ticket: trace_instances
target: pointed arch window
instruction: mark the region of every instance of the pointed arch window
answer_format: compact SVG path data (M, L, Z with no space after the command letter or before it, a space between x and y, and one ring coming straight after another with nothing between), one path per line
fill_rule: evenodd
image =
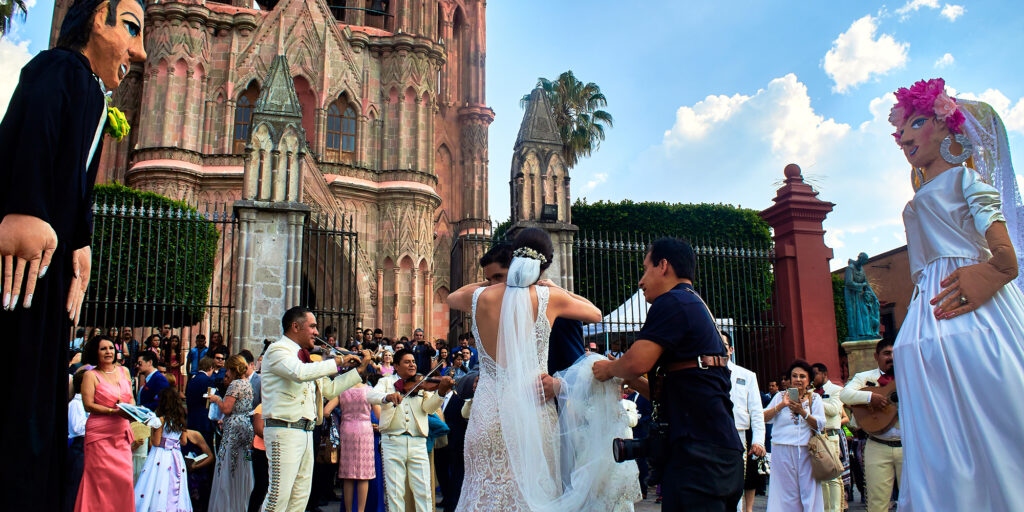
M251 127L252 116L255 106L256 100L259 94L259 89L254 82L238 97L235 110L233 143L232 148L234 153L242 153L248 140Z
M350 163L354 161L356 148L357 117L355 108L343 96L328 107L325 143L325 154L329 161L343 162Z

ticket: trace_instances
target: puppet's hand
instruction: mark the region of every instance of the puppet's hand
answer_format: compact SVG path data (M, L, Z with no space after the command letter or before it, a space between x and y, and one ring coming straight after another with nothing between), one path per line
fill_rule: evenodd
M21 294L23 280L25 284L25 289L23 305L27 308L31 306L33 295L37 280L45 275L58 242L56 233L48 223L37 217L20 214L7 214L0 223L0 264L3 274L2 288L3 296L2 307L6 310L14 310ZM25 278L26 262L28 270L27 280Z
M89 282L91 271L91 248L87 246L76 250L72 254L73 276L69 290L66 306L69 317L73 322L74 327L78 325L81 308Z

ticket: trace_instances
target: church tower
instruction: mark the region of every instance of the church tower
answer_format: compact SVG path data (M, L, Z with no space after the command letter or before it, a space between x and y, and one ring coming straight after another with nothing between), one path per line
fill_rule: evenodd
M562 287L572 290L572 242L578 228L571 224L570 180L562 154L563 144L553 117L549 100L542 88L538 87L531 92L514 148L510 180L512 233L527 227L537 227L548 231L554 244L554 260L546 275Z

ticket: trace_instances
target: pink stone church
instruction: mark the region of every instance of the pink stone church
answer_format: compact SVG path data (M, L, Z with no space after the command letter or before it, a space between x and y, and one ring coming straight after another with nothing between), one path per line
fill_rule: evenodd
M351 216L358 234L356 326L383 328L387 336L409 335L420 326L432 337L447 337L449 321L446 295L465 278L452 275L452 247L464 236L487 229L488 128L495 114L485 103L485 2L481 0L159 0L147 2L145 29L147 62L133 67L113 98L133 126L127 143L104 142L99 182L115 181L195 204L230 204L243 198L243 171L255 103L275 55L285 55L300 105L306 145L302 158L302 202L319 213ZM71 0L56 0L51 38L52 43Z

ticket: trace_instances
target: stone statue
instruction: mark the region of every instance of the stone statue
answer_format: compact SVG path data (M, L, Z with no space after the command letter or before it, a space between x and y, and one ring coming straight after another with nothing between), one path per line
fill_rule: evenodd
M867 280L863 267L868 260L868 254L861 252L856 260L849 260L849 264L845 272L845 285L844 294L847 318L847 340L856 340L879 339L879 302Z

